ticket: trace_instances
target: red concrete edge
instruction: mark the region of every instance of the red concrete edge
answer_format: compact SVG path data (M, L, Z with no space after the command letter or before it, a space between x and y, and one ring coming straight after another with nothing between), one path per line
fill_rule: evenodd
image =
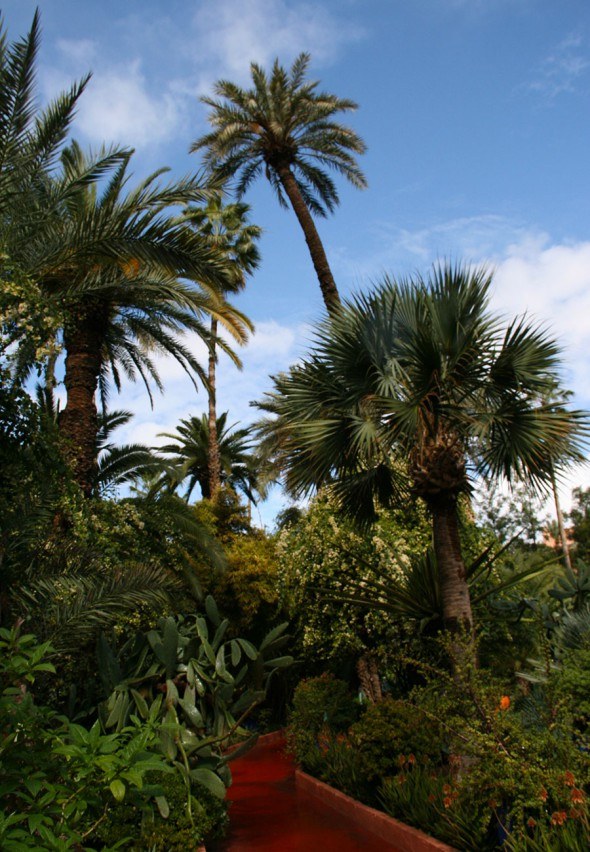
M264 734L259 736L257 740L256 745L263 744L268 746L277 745L283 743L285 739L285 733L284 729L279 729L266 734Z
M401 852L457 852L453 848L417 829L407 825L375 809L361 803L297 768L295 774L298 789L321 800L323 804L345 815L361 827L396 847Z
M284 729L279 729L267 734L259 735L256 741L251 748L257 747L260 744L271 746L277 744L281 744L285 738L285 733ZM231 746L230 746L221 753L224 755L228 755L239 748L243 743L237 743Z

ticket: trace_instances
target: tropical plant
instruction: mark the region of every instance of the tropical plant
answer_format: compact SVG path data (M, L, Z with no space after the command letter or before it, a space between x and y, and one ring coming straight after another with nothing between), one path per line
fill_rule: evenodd
M96 183L79 187L49 221L42 233L31 239L17 260L27 269L35 269L40 288L59 299L64 315L64 332L66 405L60 417L60 430L72 448L77 478L87 496L92 492L91 482L96 465L97 408L93 397L98 389L104 406L109 374L119 389L122 371L131 380L139 375L149 389L149 379L162 388L152 353L171 354L189 374L206 380L206 373L179 334L189 331L206 340L210 336L202 317L213 313L238 342L244 341L248 325L242 316L219 298L215 286L224 273L223 261L169 209L207 195L196 178L189 178L161 187L156 181L162 170L151 175L134 189L126 191L130 154L123 157L99 194ZM62 154L62 181L77 183L88 168L88 160L74 143ZM199 288L180 280L179 275L200 280ZM219 345L238 362L230 347L220 340ZM50 181L48 192L52 193L54 181Z
M241 197L255 178L264 173L277 195L280 204L286 207L288 198L302 228L319 282L327 310L334 313L340 302L336 285L312 215L326 216L339 202L335 185L326 168L333 169L359 188L366 187L366 180L352 155L363 153L366 145L353 130L335 121L335 115L357 109L353 101L317 91L318 83L305 80L310 55L301 53L287 72L276 59L269 76L257 63L251 63L252 89L245 90L227 80L219 80L215 86L216 98L203 97L202 101L211 109L208 119L214 130L196 139L191 148L192 152L204 149L204 161L215 175L225 179L237 177L236 193Z
M575 547L574 554L576 558L590 562L590 488L586 489L579 487L574 489L572 493L573 503L568 519L572 526L572 533Z
M205 206L192 206L187 209L186 216L191 225L204 240L224 260L227 267L227 276L222 288L224 296L229 296L244 288L246 281L246 275L250 275L258 265L260 258L256 242L261 235L261 230L258 226L247 223L248 205L241 203L223 204L221 194L212 196ZM212 314L210 324L207 392L208 396L208 426L209 448L208 456L209 476L209 493L214 498L221 486L221 464L217 426L216 342L218 331L218 321Z
M145 809L155 804L154 797L163 792L155 785L143 785L148 773L160 773L171 770L157 751L157 723L153 715L142 724L136 719L118 733L104 734L98 722L88 729L56 714L49 708L35 703L31 688L39 676L50 676L53 666L46 659L51 649L48 644L39 644L31 634L24 634L18 626L10 630L0 627L0 710L2 718L0 745L0 844L6 850L50 850L79 848L103 821L112 803L132 800L141 801Z
M40 42L40 13L36 10L28 35L9 45L6 29L0 21L0 211L0 235L17 220L29 220L35 209L30 207L38 183L55 164L75 113L77 103L89 79L88 75L59 96L42 111L38 109L35 90L36 66Z
M172 438L175 442L159 447L159 452L170 457L172 464L168 477L173 484L178 485L188 480L184 499L189 499L196 485L200 487L202 497L209 500L212 496L210 470L209 417L203 414L201 418L193 417L182 420L175 433L162 433L163 437ZM253 493L256 487L255 458L251 451L248 428L235 429L235 426L227 426L227 412L223 412L216 420L216 428L219 456L220 484L242 492L250 500L255 501Z
M425 511L414 502L398 509L380 510L378 519L369 532L360 529L348 518L339 513L338 504L328 488L312 500L300 520L282 531L277 540L279 585L285 607L301 636L302 650L310 660L324 658L341 662L347 659L353 663L369 653L376 653L382 661L388 650L400 644L399 624L377 609L345 605L338 599L340 595L350 597L350 585L356 579L368 596L372 581L385 583L399 581L408 563L427 548L430 540L430 529Z
M262 433L268 435L284 468L286 485L292 493L303 494L329 480L343 510L367 521L375 519L375 501L388 504L404 499L404 481L392 459L406 459L412 493L424 500L430 512L445 626L452 631L471 630L473 622L470 595L459 535L458 498L470 490L470 477L525 479L539 488L550 486L551 465L580 458L589 421L586 413L540 402L545 386L555 387L560 366L558 346L542 327L518 317L504 330L488 306L491 276L486 270L452 266L436 266L428 278L397 283L389 278L374 292L351 300L343 311L320 326L311 356L274 380L275 388L259 406L275 415L262 424Z
M132 412L121 411L101 412L98 418L97 449L97 466L95 492L103 495L126 483L138 481L145 476L154 476L162 473L163 462L148 446L140 444L115 445L111 440L112 432L128 423L133 417Z
M197 781L222 799L231 780L227 764L239 753L221 754L233 742L252 743L252 734L244 728L244 721L265 697L268 683L274 672L292 663L291 656L277 655L288 640L285 634L286 624L277 625L263 640L258 649L244 638L226 639L229 621L221 617L212 596L205 599L205 612L194 617L160 618L158 627L129 641L116 654L104 639L99 644L99 667L104 689L110 694L101 711L106 729L123 730L134 715L146 720L154 715L161 720L160 738L163 751L182 774L189 792L191 781Z

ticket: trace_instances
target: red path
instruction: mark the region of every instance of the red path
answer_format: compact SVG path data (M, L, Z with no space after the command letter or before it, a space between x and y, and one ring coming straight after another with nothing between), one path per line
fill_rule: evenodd
M395 848L376 837L367 833L346 818L321 804L315 797L309 797L296 790L293 761L283 753L283 743L261 743L244 756L231 763L233 783L228 792L228 797L232 803L230 809L230 828L227 837L214 847L208 846L208 852L262 852L395 852Z

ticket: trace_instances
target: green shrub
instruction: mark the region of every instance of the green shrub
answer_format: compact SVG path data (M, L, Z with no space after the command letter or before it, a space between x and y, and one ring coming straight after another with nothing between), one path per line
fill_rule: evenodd
M495 833L488 830L490 825L490 810L474 809L461 800L458 786L446 772L435 773L431 767L406 761L399 764L400 773L394 778L385 779L379 791L379 800L384 810L391 816L430 834L463 850L483 851L497 847Z
M387 698L381 702L368 706L360 719L350 729L349 735L352 746L359 753L361 773L369 781L384 778L394 774L399 770L400 756L412 756L412 760L416 760L437 764L441 762L443 743L440 727L430 720L425 724L425 718L416 707L408 702Z
M33 635L22 635L17 627L12 630L0 629L0 849L15 850L25 849L46 850L77 848L103 820L110 807L124 800L140 801L147 810L154 793L142 783L148 771L167 771L164 759L157 751L157 735L153 718L141 724L136 720L116 734L102 734L98 721L89 730L35 703L30 688L38 674L53 671L46 659L51 647L37 643Z
M302 680L295 690L287 735L288 746L300 764L311 769L311 764L315 765L318 748L318 737L321 731L336 733L345 731L356 718L358 714L358 708L345 682L336 678L332 674L325 673L319 677Z
M127 838L124 848L134 852L143 852L148 849L152 852L184 852L207 840L220 836L227 825L227 805L198 784L192 786L192 822L187 810L187 797L184 783L180 775L176 773L164 775L150 775L146 780L148 784L155 785L166 799L169 811L165 819L157 809L147 811L139 806L119 805L111 809L106 820L98 828L93 838L101 844L113 846Z

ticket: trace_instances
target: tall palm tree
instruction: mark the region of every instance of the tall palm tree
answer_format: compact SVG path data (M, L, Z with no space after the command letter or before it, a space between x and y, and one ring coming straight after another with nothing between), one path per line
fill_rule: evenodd
M240 344L245 340L249 324L245 317L221 299L219 287L225 276L224 260L170 208L205 198L208 193L194 176L163 186L156 183L163 169L128 191L130 152L120 156L104 187L79 178L88 173L89 160L74 142L62 154L62 175L37 187L41 205L51 210L52 195L64 196L62 184L74 187L39 231L15 251L18 264L34 276L41 290L59 304L63 316L66 404L59 421L60 430L70 448L77 480L88 496L96 477L98 417L95 396L97 390L105 403L110 376L119 389L122 373L133 380L139 375L149 391L149 380L162 388L152 353L171 354L191 376L195 375L207 383L206 373L180 335L191 331L207 342L210 336L204 316L213 314ZM239 364L229 344L219 340L220 346ZM199 281L198 287L181 278Z
M550 488L552 463L563 465L580 457L590 422L586 413L543 403L543 391L559 380L559 347L543 328L518 317L504 329L487 305L492 276L486 270L447 266L434 268L429 278L397 283L388 277L376 291L349 302L339 315L319 327L316 345L305 361L275 379L275 390L261 406L276 415L263 426L274 442L290 491L299 494L330 481L343 509L368 521L374 516L375 500L386 504L404 498L403 485L393 459L405 459L413 493L424 500L432 516L433 541L439 574L444 624L449 631L470 630L473 622L469 589L459 536L458 499L469 492L471 476L521 478L539 488Z
M209 471L209 417L203 414L201 418L193 417L181 421L176 433L162 433L163 437L172 438L174 442L160 447L159 451L171 458L172 466L170 479L177 484L187 481L185 499L189 499L197 483L203 498L210 499L213 495L211 491ZM227 427L227 412L223 412L217 419L216 428L219 444L221 484L242 492L250 501L255 502L253 493L256 487L255 465L248 436L249 429L236 429L232 426Z
M250 64L253 88L246 90L224 79L215 84L216 98L203 97L202 101L212 109L208 119L214 130L196 139L190 151L204 150L204 162L220 179L237 178L237 193L240 198L255 178L264 173L277 195L280 204L286 207L288 198L302 228L319 282L327 310L332 314L340 304L338 291L312 215L326 216L339 202L336 187L327 170L331 169L342 175L358 188L366 187L366 180L353 155L365 152L365 144L353 130L335 121L335 114L356 110L357 106L353 101L317 90L319 83L305 80L310 54L301 53L287 72L275 59L270 76L256 63Z
M246 222L250 207L243 203L223 204L221 194L214 194L205 206L196 207L192 205L187 211L186 216L191 225L210 247L223 258L227 268L227 276L223 288L223 296L226 297L245 288L246 276L252 274L259 263L260 257L256 242L263 232L260 227ZM214 499L221 486L221 462L217 430L216 367L217 363L216 342L218 335L218 320L211 315L208 366L208 426L209 448L208 456L209 472L209 492Z

